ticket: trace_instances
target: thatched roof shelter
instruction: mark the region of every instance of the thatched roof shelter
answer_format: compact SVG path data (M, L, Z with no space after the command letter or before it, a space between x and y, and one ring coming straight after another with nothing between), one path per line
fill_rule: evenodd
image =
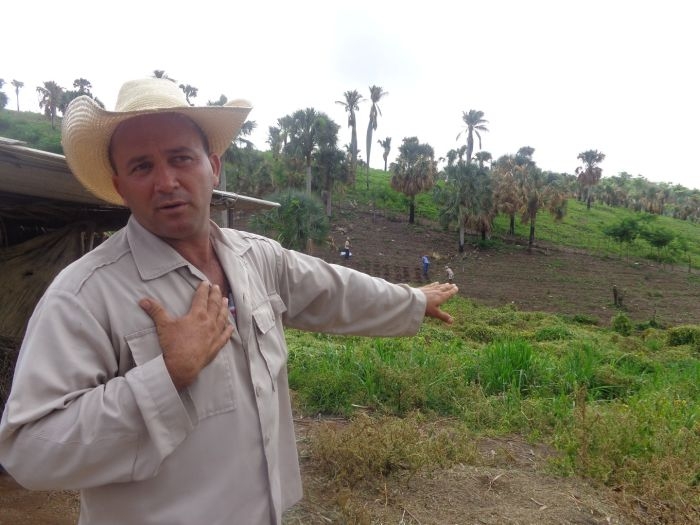
M124 226L129 216L129 209L105 202L88 192L71 173L64 156L29 148L19 141L0 137L0 292L2 299L0 303L0 411L8 393L17 351L29 318L36 304L48 285L61 269L91 249L110 233ZM212 204L212 216L220 224L228 227L239 215L279 205L272 202L215 189Z

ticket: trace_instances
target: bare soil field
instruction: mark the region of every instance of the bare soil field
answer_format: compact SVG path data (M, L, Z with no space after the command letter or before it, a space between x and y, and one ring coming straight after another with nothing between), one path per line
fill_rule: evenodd
M469 236L464 253L458 253L457 233L446 233L429 223L408 224L405 217L386 216L357 211L335 210L339 218L334 222L331 236L338 247L343 245L346 235L350 237L353 255L347 263L336 250L318 249L315 255L336 263L343 264L394 282L409 282L416 284L422 282L420 256L425 253L432 259L429 280L446 281L445 264L449 264L454 271L461 295L481 304L495 307L513 304L520 310L541 311L571 315L585 315L599 320L601 325L608 325L614 315L622 311L638 324L652 320L664 325L700 324L700 271L680 266L663 266L648 260L593 255L581 250L552 246L537 240L531 253L527 249L527 240L522 238L504 238L492 248L481 250L474 247L475 236ZM622 309L615 307L613 301L613 286L624 293Z
M458 253L456 234L443 232L424 222L408 226L405 217L390 217L352 209L336 209L331 237L337 247L317 247L314 254L335 263L347 265L394 282L421 283L420 256L426 252L432 259L429 280L445 280L444 264L451 264L461 295L488 306L516 305L517 309L589 316L605 326L619 310L613 304L612 285L624 291L623 310L635 323L654 321L665 325L700 324L700 272L679 267L662 267L648 261L601 257L538 243L531 253L514 239L505 239L495 249L479 250L468 244L464 253ZM296 422L306 497L285 516L285 524L371 523L392 524L546 524L659 524L656 502L645 502L582 478L561 478L545 473L544 464L554 452L543 446L528 444L518 437L479 441L480 466L459 466L441 471L388 480L380 492L370 486L355 488L352 495L332 490L306 457L307 433L324 421L299 417ZM0 525L65 525L77 523L78 501L75 492L31 492L20 488L8 475L0 475ZM351 238L353 257L347 262L338 255L347 235ZM700 515L685 515L674 523L700 524Z

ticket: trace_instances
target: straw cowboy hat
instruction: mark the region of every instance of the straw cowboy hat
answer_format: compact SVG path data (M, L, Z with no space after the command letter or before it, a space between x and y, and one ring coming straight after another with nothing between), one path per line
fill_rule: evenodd
M210 152L221 156L229 146L238 133L252 107L245 100L234 100L223 106L191 107L182 91L172 80L156 78L127 81L120 89L114 111L105 111L89 96L80 96L73 100L66 110L62 125L62 144L68 165L83 186L96 196L110 203L124 205L123 201L112 185L113 170L109 161L108 149L112 135L121 122L140 115L159 113L177 113L187 116L200 127L208 139Z

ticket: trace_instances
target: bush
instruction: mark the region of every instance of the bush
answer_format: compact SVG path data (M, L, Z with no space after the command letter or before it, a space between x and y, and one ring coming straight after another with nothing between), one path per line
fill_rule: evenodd
M629 336L632 332L632 324L629 318L625 313L619 313L612 318L611 326L613 330L621 335L625 336Z
M684 325L670 328L667 333L667 342L669 346L679 346L687 344L696 347L700 347L700 326L694 325Z

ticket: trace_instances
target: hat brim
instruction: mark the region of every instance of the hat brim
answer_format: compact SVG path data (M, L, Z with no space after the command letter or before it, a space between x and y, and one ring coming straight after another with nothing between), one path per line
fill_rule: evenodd
M66 159L71 170L79 181L92 193L103 200L114 204L123 205L123 200L114 187L112 181L113 171L109 161L109 145L112 135L119 124L127 120L141 115L165 113L175 113L184 115L196 123L208 138L210 152L221 157L239 132L252 107L246 101L233 101L224 106L188 107L175 107L123 112L113 112L102 109L91 97L81 96L72 101L62 122L62 143Z

